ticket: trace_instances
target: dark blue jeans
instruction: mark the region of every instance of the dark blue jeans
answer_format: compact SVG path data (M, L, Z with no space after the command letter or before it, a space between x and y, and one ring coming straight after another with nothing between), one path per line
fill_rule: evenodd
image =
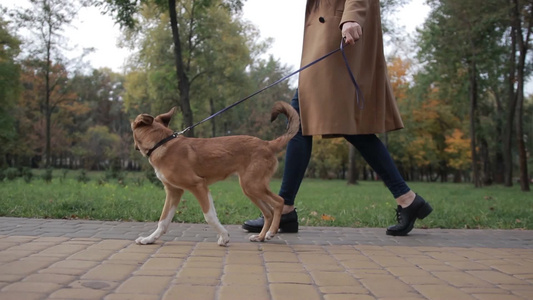
M388 151L378 137L374 134L366 134L362 135L347 135L343 137L358 150L366 161L380 177L395 198L407 193L410 189L405 182L394 163ZM285 201L285 205L294 205L295 198L305 174L306 169L310 160L312 149L312 136L303 136L301 126L300 129L295 137L290 140L287 147L283 177L282 183L279 194ZM298 90L291 102L291 104L299 114Z

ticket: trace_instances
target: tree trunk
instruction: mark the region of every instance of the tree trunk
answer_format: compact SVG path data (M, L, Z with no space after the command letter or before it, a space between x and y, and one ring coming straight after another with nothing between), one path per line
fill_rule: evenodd
M480 147L480 156L482 169L481 170L481 175L482 183L484 186L488 186L492 185L493 181L491 167L490 155L489 151L490 152L487 140L485 138L481 138L480 141L481 146Z
M350 144L349 147L349 154L348 175L348 179L347 184L352 185L357 184L358 176L357 171L355 158L356 154L356 150L354 146Z
M169 8L170 23L174 46L174 58L178 83L178 87L180 98L179 105L182 111L184 124L187 128L193 125L193 115L190 104L189 92L190 90L190 82L184 68L178 25L177 21L176 2L175 0L168 0ZM183 134L187 136L194 136L194 128L192 128Z
M51 92L50 82L51 66L52 28L51 17L49 14L48 17L49 19L47 23L48 27L48 33L46 43L46 56L45 79L45 100L43 110L44 110L45 124L45 163L46 168L50 167L51 161L51 106L50 102Z
M519 100L517 104L516 132L518 153L519 155L520 185L522 191L530 191L527 161L527 156L523 130L523 94L523 87L522 92L518 91L519 97L518 95ZM522 94L522 96L519 95Z
M510 61L509 63L510 67L508 81L509 97L507 109L507 113L503 136L502 138L503 144L504 181L504 186L510 187L513 185L512 178L513 165L512 160L512 133L517 100L514 87L516 79L516 27L516 23L514 10L510 10L512 22L511 31L511 44ZM513 0L510 0L510 6L513 7Z
M470 97L470 132L471 144L472 164L474 187L481 187L481 183L479 173L479 169L477 149L476 140L476 121L477 99L477 91L476 68L476 64L472 60L470 70L470 91L469 89Z
M529 42L531 24L526 24L527 28L525 39L524 41L522 26L520 20L520 10L518 6L518 0L513 0L514 5L513 9L514 15L513 22L515 29L516 39L518 43L519 56L517 68L517 81L516 130L517 144L519 157L520 177L521 191L530 191L529 182L527 162L527 156L524 138L523 127L523 113L524 91L524 74L526 58Z

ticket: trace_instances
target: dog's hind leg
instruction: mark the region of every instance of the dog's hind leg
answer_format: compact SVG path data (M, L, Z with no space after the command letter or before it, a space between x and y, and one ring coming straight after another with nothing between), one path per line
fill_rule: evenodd
M258 180L251 176L241 176L240 181L241 187L244 193L262 212L264 219L264 224L261 232L257 235L250 236L249 240L255 242L260 242L271 239L277 232L269 232L274 217L272 212L276 210L281 210L283 207L283 201L279 206L274 202L270 201L268 193L268 179L266 182L258 182ZM278 224L279 226L279 219Z
M261 231L258 235L251 235L249 238L250 241L255 242L262 242L266 239L269 240L273 235L267 230L270 228L272 221L272 209L267 203L262 201L263 200L258 200L258 198L253 198L249 198L253 200L251 201L258 206L262 213L264 219L264 223L263 227Z
M218 239L217 244L220 246L226 246L230 240L228 231L224 228L218 219L213 199L211 194L206 186L202 186L197 189L191 190L198 200L200 204L206 221L218 234Z
M166 232L172 220L178 205L184 192L182 189L176 188L166 185L165 184L166 197L164 205L158 224L157 229L153 233L146 237L140 237L136 239L136 244L151 244L155 242L158 238Z
M283 198L276 194L268 190L265 196L267 202L273 209L273 215L272 222L265 238L268 240L272 238L278 232L282 211L284 202Z

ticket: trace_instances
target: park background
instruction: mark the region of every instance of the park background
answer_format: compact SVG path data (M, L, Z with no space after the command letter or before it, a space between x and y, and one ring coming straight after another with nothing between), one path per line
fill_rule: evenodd
M0 22L0 35L3 47L0 52L0 142L0 170L3 204L0 215L39 216L38 212L16 214L25 196L30 204L44 198L40 217L97 217L76 211L78 205L84 211L99 211L93 205L107 193L128 199L139 197L136 193L126 196L125 187L143 187L148 182L157 182L147 161L134 150L129 122L139 113L159 114L174 106L180 110L170 128L181 130L290 73L298 65L285 62L269 50L277 37L264 37L253 21L243 17L248 1L193 0L175 1L97 1L39 0L3 7ZM447 227L480 227L529 228L532 207L529 184L532 177L533 123L533 98L530 91L531 57L532 4L521 1L461 1L457 0L427 1L420 13L426 16L414 32L401 25L398 13L413 4L406 0L381 1L389 74L406 128L380 136L389 149L401 172L410 185L439 198L442 204L468 202L474 208L463 212L472 215L452 226L431 221L422 226ZM389 197L376 176L359 155L343 139L315 139L311 163L306 174L313 186L322 184L330 196L316 197L310 192L300 196L331 204L331 199L363 198L367 186L368 204L358 202L361 208L374 208L378 200ZM284 131L284 122L269 123L269 110L274 101L290 99L295 91L295 78L273 87L187 133L199 137L248 134L269 140ZM119 29L117 44L125 49L126 57L112 57L121 67L91 66L95 49L79 46L70 39L96 41L100 35L90 36L76 31L74 24L88 7L116 23L109 31ZM316 217L318 223L339 222L339 210L348 211L341 202L336 210L328 211L327 207L303 209L308 217ZM77 188L61 200L57 189L76 183L85 184L82 192ZM66 212L43 213L50 204L69 200L77 202L62 205ZM298 49L302 36L292 34L282 45ZM151 216L120 217L115 216L101 218L143 220L158 218ZM301 10L292 12L303 27L303 1L299 1ZM283 19L264 11L271 23L284 24ZM369 226L381 226L391 221L378 214L378 221ZM84 198L88 185L100 195ZM507 220L505 225L495 225L490 216ZM284 156L281 152L277 178L281 176ZM240 197L233 193L219 192L221 198ZM350 211L353 223L342 223L346 226L368 225L353 221L354 214ZM144 198L162 191L157 185ZM248 218L253 210L232 215ZM468 225L465 219L489 220ZM507 207L511 210L504 217L497 215ZM120 190L109 192L105 187L110 184ZM461 213L460 207L441 216ZM104 32L107 28L95 27L93 33ZM29 196L28 191L38 191L37 197ZM341 189L340 195L331 196L331 192Z

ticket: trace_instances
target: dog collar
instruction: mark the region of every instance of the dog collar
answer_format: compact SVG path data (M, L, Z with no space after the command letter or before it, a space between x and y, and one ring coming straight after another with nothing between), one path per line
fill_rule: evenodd
M178 132L174 132L173 134L165 138L157 143L150 149L149 149L147 153L146 152L147 157L151 157L150 156L154 150L155 150L159 147L171 140L179 136L179 134Z

